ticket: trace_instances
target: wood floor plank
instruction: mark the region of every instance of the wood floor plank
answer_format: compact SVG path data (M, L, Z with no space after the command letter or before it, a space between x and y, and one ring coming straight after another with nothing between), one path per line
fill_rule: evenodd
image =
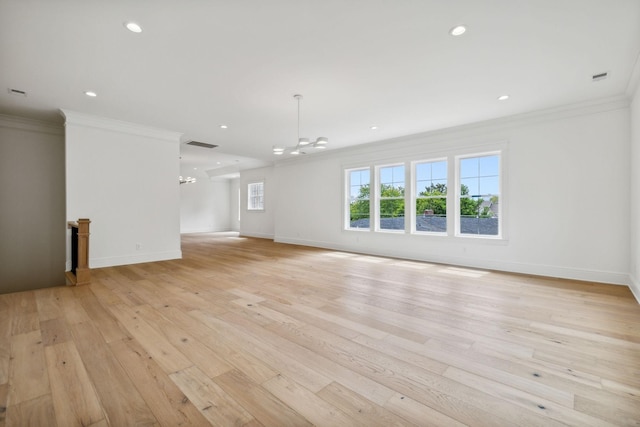
M0 384L5 384L8 382L9 374L9 369L11 353L11 330L12 318L10 309L4 308L0 310Z
M124 305L108 307L114 315L133 337L134 337L142 344L145 349L158 363L167 373L172 373L193 365L194 364L154 328L141 318L136 308L132 308Z
M12 307L11 305L12 311L11 316L12 320L11 329L11 334L14 335L28 333L39 329L39 318L37 305L35 297L35 291L28 291L26 292L14 293L9 295L9 301L11 301Z
M155 361L140 345L137 341L130 339L124 339L119 341L111 341L109 345L115 357L124 368L136 388L160 424L165 427L184 426L199 426L206 425L207 421L194 405Z
M359 337L353 340L404 360L412 361L416 366L421 366L423 357L445 363L452 367L457 367L500 382L516 389L525 390L535 395L567 407L572 407L574 403L574 393L568 392L557 387L547 385L540 381L541 375L528 369L523 368L519 371L522 375L516 375L511 372L519 372L514 365L518 365L519 361L512 359L503 363L501 359L494 360L472 352L462 352L457 348L453 347L443 350L439 347L434 349L429 345L420 345L412 341L399 337L388 337L382 342L369 339L365 337Z
M329 403L338 408L354 420L359 424L372 426L377 425L381 425L398 427L403 426L412 426L417 425L372 402L361 395L352 391L336 382L332 382L316 394ZM425 421L422 419L421 424Z
M47 368L45 364L45 356L44 347L40 331L36 330L31 332L12 336L11 344L11 362L9 368L9 406L16 405L22 402L51 393L49 378L47 374Z
M233 367L222 358L218 356L215 352L199 341L189 333L161 315L158 311L149 306L138 306L137 311L145 320L149 324L166 338L170 343L190 360L193 364L197 366L206 374L212 378L231 370Z
M110 424L115 425L125 425L130 423L136 425L155 425L157 421L135 387L132 380L115 358L107 344L98 330L91 322L81 322L71 326L72 334L78 351L88 374L100 399L101 405Z
M40 321L40 329L42 341L44 346L55 345L55 344L68 341L72 339L68 325L63 317L59 318L52 318L48 320Z
M247 319L233 312L228 312L221 316L221 322L225 321L234 326L228 330L233 333L235 328L237 336L242 338L235 339L243 350L261 360L280 373L285 375L299 383L314 392L318 391L331 382L330 378L317 372L316 370L308 367L300 352L291 352L288 354L279 354L279 350L277 346L272 344L264 338L271 337L275 342L279 342L274 335Z
M31 426L41 426L54 427L59 426L55 413L51 394L46 394L20 403L17 405L13 405L7 410L6 417L6 427ZM0 426L4 424L2 420L4 414L0 414Z
M8 401L9 384L7 382L3 383L0 383L0 427L4 427L5 425L7 411Z
M279 329L281 334L285 334L292 340L348 368L360 373L397 391L413 398L455 419L465 423L472 423L479 415L497 424L505 424L505 420L493 414L506 414L508 418L516 420L516 424L544 425L542 417L525 414L513 405L447 379L437 373L416 367L412 368L404 362L372 351L364 351L356 344L325 333L311 326L295 331ZM402 374L408 370L412 370L410 375Z
M263 384L265 388L282 401L317 426L365 426L349 416L341 410L320 398L315 394L282 375L278 375Z
M233 370L214 378L214 381L224 390L255 417L262 425L267 426L280 427L289 426L294 427L311 426L311 423L261 386L255 383L249 378L237 370Z
M202 233L182 236L182 259L92 269L92 284L79 287L59 287L0 295L0 427L34 425L112 427L116 425L209 426L328 425L537 426L640 425L640 306L626 287L508 273L356 254L278 243L269 240Z
M37 307L38 315L41 322L48 320L62 317L63 313L59 297L59 288L46 288L35 291L35 295Z
M220 324L216 317L210 316L205 313L196 310L189 313L194 317L210 327L210 333L205 337L200 338L204 344L218 353L233 366L247 375L255 382L260 384L278 374L277 370L270 366L264 361L252 354L244 351L241 345L234 339L229 339L228 335L219 330Z
M96 287L92 283L89 288L91 292L86 294L80 299L80 303L87 313L90 313L92 321L102 336L105 342L109 343L116 340L120 340L128 337L126 331L111 312L104 307L112 305L106 300L103 305L94 292Z
M461 427L468 425L488 426L495 425L493 420L484 419L480 416L472 423L468 424L464 424L432 408L406 396L396 393L384 404L384 408L418 426L434 426Z
M553 420L565 425L600 426L606 426L610 424L602 419L593 417L587 414L573 410L573 407L569 408L516 389L503 384L465 371L461 369L450 367L444 374L445 377L452 379L460 383L500 398L506 401L511 402L529 411L548 417L547 425L553 424Z
M247 411L219 386L211 379L204 374L199 368L193 366L169 375L182 391L194 404L207 420L214 425L227 426L234 426L246 424L254 418L251 414Z
M66 288L58 288L60 303L64 316L69 324L84 322L91 320L87 312L82 306L78 297L79 295L79 290L68 287Z
M85 369L81 358L73 342L68 341L54 345L45 348L45 352L48 370L51 381L51 393L57 421L59 426L88 426L105 418L100 402L93 385Z

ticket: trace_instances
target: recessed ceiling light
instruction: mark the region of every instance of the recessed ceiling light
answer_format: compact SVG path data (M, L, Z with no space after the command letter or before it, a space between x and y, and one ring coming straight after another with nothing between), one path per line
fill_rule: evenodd
M465 33L466 31L466 27L463 25L459 25L450 29L449 33L453 36L459 36Z
M373 130L377 130L378 128L379 127L374 125L369 127L371 128L369 129Z
M504 101L509 99L510 97L509 95L505 94L500 96L497 99L500 101Z
M86 91L83 93L87 96L92 97L96 97L97 95L97 93L93 91Z
M130 21L129 22L125 22L125 27L130 31L136 33L141 33L142 31L142 29L140 25L134 22Z
M224 125L220 125L220 128L223 129L227 129L228 127L229 126L222 124Z

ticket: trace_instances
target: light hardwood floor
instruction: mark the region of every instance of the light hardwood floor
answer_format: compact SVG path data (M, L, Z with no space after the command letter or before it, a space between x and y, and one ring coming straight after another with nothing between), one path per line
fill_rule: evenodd
M306 426L398 426L402 425L555 426L640 425L640 307L626 287L524 276L283 245L264 240L202 234L183 236L184 259L92 270L93 283L83 287L61 287L0 296L0 426L124 426L133 425Z

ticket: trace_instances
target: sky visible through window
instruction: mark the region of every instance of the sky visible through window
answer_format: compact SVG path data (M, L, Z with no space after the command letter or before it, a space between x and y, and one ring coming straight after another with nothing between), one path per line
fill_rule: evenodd
M364 169L360 170L356 170L350 171L350 197L355 200L360 194L360 189L361 187L369 185L370 181L370 173L369 169Z
M447 183L447 162L445 160L441 161L422 163L416 164L416 190L418 194L426 189L435 187L439 184L443 185L446 190Z
M385 167L380 168L380 181L381 185L385 185L402 191L402 194L404 194L405 185L404 178L405 180L404 165Z
M499 195L499 155L486 156L469 158L464 158L460 160L460 183L468 188L470 197L479 196L484 197Z

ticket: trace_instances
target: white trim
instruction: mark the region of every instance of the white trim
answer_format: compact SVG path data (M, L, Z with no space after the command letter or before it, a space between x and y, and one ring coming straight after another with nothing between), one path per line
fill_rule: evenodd
M631 273L629 276L629 288L634 296L637 302L640 304L640 283Z
M409 221L407 234L429 236L436 236L449 237L449 225L450 221L448 220L450 213L449 201L450 197L449 195L451 186L449 185L450 165L449 156L440 156L421 160L413 160L408 163L410 164L409 171L410 193L408 196L408 201ZM447 194L444 198L447 206L446 213L446 225L447 229L443 232L423 231L416 230L417 222L416 216L418 215L417 210L417 199L419 198L418 189L416 185L417 177L417 165L422 164L429 164L439 162L445 162L446 170L446 178ZM407 217L405 211L405 218Z
M391 162L398 159L389 155L395 156L399 148L406 150L435 152L439 150L449 151L457 139L473 139L477 140L486 139L485 132L495 133L506 129L574 117L583 116L629 108L631 100L626 94L604 98L528 112L514 115L432 130L395 138L384 139L337 149L330 149L312 156L301 156L274 160L274 166L297 162L316 161L321 158L338 158L343 161L342 168L355 168L372 163L381 157L386 158ZM480 146L482 142L471 144L469 148ZM362 152L367 152L364 159ZM460 144L459 149L465 148ZM353 160L348 158L354 156Z
M55 123L40 121L32 119L15 116L12 116L0 114L0 127L9 128L42 133L63 136L64 134L64 127Z
M382 250L375 250L375 246L369 245L365 248L322 241L314 241L303 239L277 237L274 241L280 243L292 244L306 246L378 256L391 259L403 259L423 262L474 268L485 270L492 270L540 276L618 285L627 285L629 281L629 274L608 271L570 268L537 264L510 262L484 259L480 260L473 258L440 256L420 257L413 253L386 253Z
M150 253L135 255L128 255L111 257L97 258L90 258L89 263L89 268L100 268L113 266L134 264L160 261L176 259L182 259L182 253L180 249L179 251L171 251Z
M372 175L372 168L370 164L366 166L353 168L343 168L343 181L342 216L343 220L342 229L344 231L363 231L368 232L373 231L371 225L371 195L372 187L371 183ZM356 228L350 227L350 212L351 190L351 186L350 173L356 171L365 171L365 170L369 172L369 187L370 191L369 202L369 228Z
M179 142L182 135L182 133L175 132L128 122L86 114L64 109L59 109L60 113L65 119L65 126L69 125L89 127L122 133L147 137L158 140L163 140L173 142Z
M503 150L501 149L483 152L469 153L454 156L454 171L455 175L454 182L454 201L453 205L454 213L454 236L458 238L484 239L495 240L503 240L504 230L503 220L505 216L503 206L505 199L503 192L505 185L503 185L504 169ZM483 157L497 156L499 164L498 167L499 178L498 182L499 200L498 227L498 235L486 235L464 234L461 231L461 217L460 213L461 203L461 192L460 163L463 159Z
M371 215L371 206L370 208L370 229L375 232L390 233L398 234L399 233L405 234L407 229L406 215L407 205L407 188L406 184L407 166L407 161L386 162L381 161L373 164L374 178L374 185L370 187L370 200L373 200L373 215ZM380 172L382 168L388 168L401 167L403 168L404 191L404 195L403 199L405 204L404 208L405 212L404 219L404 229L385 229L381 228L381 214L380 210L382 197L381 199L380 189L382 184L381 181ZM398 197L396 198L386 198L383 200L402 200ZM371 227L372 217L373 219L373 227Z
M261 233L251 232L240 232L239 238L240 237L247 237L260 238L272 240L274 239L274 234Z

